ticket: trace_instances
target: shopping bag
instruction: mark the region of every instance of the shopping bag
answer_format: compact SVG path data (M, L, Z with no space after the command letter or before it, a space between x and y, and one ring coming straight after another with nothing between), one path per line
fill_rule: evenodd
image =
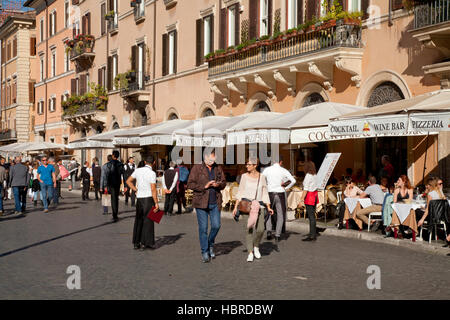
M34 195L34 191L33 193L32 189L28 189L28 197L32 199L33 199Z
M109 194L103 194L102 197L102 206L107 207L111 206L111 199Z
M159 222L161 221L163 214L164 216L164 211L160 210L156 210L156 207L153 207L148 214L147 217L151 220L159 224Z
M8 199L11 200L12 198L12 188L8 188L7 195L8 193Z

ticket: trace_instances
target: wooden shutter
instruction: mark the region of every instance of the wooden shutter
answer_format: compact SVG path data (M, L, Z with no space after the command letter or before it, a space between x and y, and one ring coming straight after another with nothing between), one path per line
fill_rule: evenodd
M177 30L176 30L172 32L174 32L174 46L173 50L174 54L173 58L174 58L173 64L174 66L174 73L177 73Z
M86 30L89 35L91 34L91 15L89 11L86 15L87 30Z
M112 90L113 86L113 78L112 80L113 69L112 71L113 66L112 64L113 60L111 59L114 59L110 56L109 58L108 56L107 69L107 86L108 90Z
M272 34L273 14L273 0L268 0L268 35L270 35Z
M54 17L54 34L58 33L57 32L57 13L56 11L53 13Z
M169 51L168 40L168 34L163 34L162 37L162 75L164 76L168 74L168 58L169 54L168 49Z
M5 44L2 44L1 53L1 60L2 64L5 63L6 59L6 49L4 45Z
M13 57L16 57L17 55L17 38L14 38L13 41Z
M97 83L101 86L103 86L103 76L102 72L103 70L104 69L100 68L98 70L98 79Z
M12 97L13 103L17 103L17 83L13 83L12 88Z
M249 0L249 39L252 39L258 37L259 32L258 31L258 22L259 13L258 15L259 4L260 0Z
M141 43L142 51L142 70L140 70L142 79L142 84L146 83L145 82L146 70L146 46L144 42L142 45Z
M235 45L241 44L240 43L240 4L238 3L234 5L235 9Z
M300 25L304 23L304 2L303 0L299 0L297 3L297 24ZM273 0L268 0L271 1Z
M30 81L28 86L29 92L29 102L31 103L35 103L35 91L34 84L36 84L32 81Z
M30 54L31 56L35 56L36 54L36 37L31 37L30 40Z
M226 8L222 8L220 14L220 27L219 36L220 34L219 43L219 48L222 49L226 49L227 35L227 10Z
M8 42L7 47L7 61L11 59L11 46L10 42Z
M311 20L313 17L313 16L317 17L317 11L316 0L307 0L307 6L306 10L307 14L306 13L307 19L307 20Z
M135 45L131 47L131 69L136 72L140 71L138 69L138 58L137 60L138 52L138 47Z
M48 36L52 36L52 14L50 14L48 18Z
M214 24L214 15L211 15L210 18L210 48L209 52L214 52L214 29L215 31Z
M71 79L71 94L72 96L77 95L77 90L76 79Z
M86 75L80 75L80 95L82 95L86 93L87 86L86 85L87 78Z
M369 16L368 12L368 8L370 4L370 0L361 0L361 10L363 13L363 19L367 19ZM400 0L401 6L402 4L402 0ZM396 1L397 0L394 0L394 4Z
M106 5L104 2L101 6L101 35L104 35L106 32L106 21L105 17L106 13Z
M403 8L403 1L401 0L393 0L392 7L393 10L395 10ZM363 2L369 2L369 0L363 0Z
M85 14L83 17L82 15L81 26L81 34L84 34L82 35L86 34L87 30L86 25L86 19L87 21Z
M203 27L203 19L200 19L196 20L196 66L198 66L202 64L203 56L203 45L204 41L203 40L204 36Z

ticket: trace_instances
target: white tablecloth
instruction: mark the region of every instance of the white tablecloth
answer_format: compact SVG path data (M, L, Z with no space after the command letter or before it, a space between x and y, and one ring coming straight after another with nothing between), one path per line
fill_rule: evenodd
M370 198L361 198L363 199L359 199L359 203L360 203L362 208L366 208L371 206L372 204Z
M358 202L360 203L362 208L366 208L372 205L371 200L368 198L361 198L363 199L357 198L345 198L344 201L348 208L350 213L352 214L356 207Z
M412 209L413 205L412 203L393 203L392 206L401 222L402 223L403 223L410 213L411 209Z

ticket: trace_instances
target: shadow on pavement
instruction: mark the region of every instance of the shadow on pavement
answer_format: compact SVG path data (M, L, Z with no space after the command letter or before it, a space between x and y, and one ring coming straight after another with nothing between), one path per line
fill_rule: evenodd
M5 215L0 217L0 223L1 221L5 221L16 220L21 219L26 217L26 214L22 214L16 215L18 214L13 214L11 215Z
M186 233L182 233L175 235L158 237L158 238L155 243L155 249L158 249L166 245L171 245L173 244L182 238L185 234Z
M261 255L262 256L266 256L270 255L273 251L277 251L277 246L272 242L267 242L261 243L259 247Z
M106 222L96 226L90 227L76 231L66 234L49 239L41 241L35 243L30 245L3 253L0 253L0 258L16 253L23 251L30 248L49 243L53 241L68 237L73 235L92 230L105 226L113 224L112 220L111 222ZM124 217L121 217L119 221L130 218L133 218L133 216L128 216Z
M214 249L216 256L225 255L229 254L230 253L236 248L243 245L242 242L238 241L232 241L228 242L220 243L214 245Z

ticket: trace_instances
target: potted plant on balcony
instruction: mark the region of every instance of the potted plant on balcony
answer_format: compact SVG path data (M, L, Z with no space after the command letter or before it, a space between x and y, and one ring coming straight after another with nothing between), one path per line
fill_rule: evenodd
M115 11L113 10L112 10L105 15L105 19L110 21L114 19L115 15Z

